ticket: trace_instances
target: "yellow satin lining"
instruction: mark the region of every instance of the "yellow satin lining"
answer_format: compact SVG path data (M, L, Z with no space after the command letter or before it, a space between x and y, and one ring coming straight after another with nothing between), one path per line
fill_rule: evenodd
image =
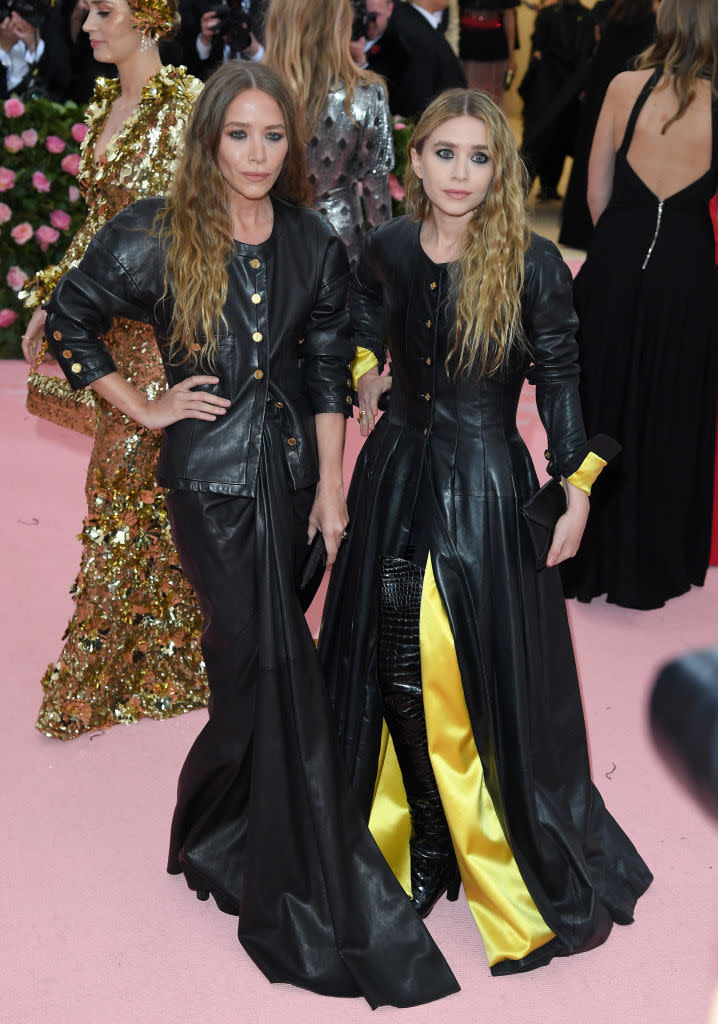
M378 365L378 361L374 353L364 347L357 346L355 357L350 366L354 390L356 390L358 380L362 375Z
M407 894L411 895L409 843L411 824L403 781L392 739L384 722L383 724L376 785L369 822L369 828L384 857Z
M420 625L421 669L430 754L460 868L465 893L485 947L490 966L504 959L518 960L551 940L555 935L544 922L523 881L487 791L467 709L449 621L434 578L429 557L423 586ZM410 871L408 847L410 823L400 771L391 740L384 725L378 777L369 826L386 859L406 891L410 893Z
M607 462L594 453L590 451L579 467L571 476L567 477L568 482L583 490L590 496L592 486L596 479L607 464Z

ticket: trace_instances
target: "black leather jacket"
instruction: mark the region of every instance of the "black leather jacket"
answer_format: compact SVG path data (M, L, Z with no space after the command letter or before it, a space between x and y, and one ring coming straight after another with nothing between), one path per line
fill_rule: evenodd
M170 387L196 373L213 373L220 381L207 389L233 402L225 415L211 422L187 418L165 429L156 475L160 486L254 497L263 429L268 402L279 411L287 467L294 489L310 486L319 480L314 414L328 412L351 414L351 380L347 366L353 356L346 302L348 263L342 243L325 221L313 211L274 201L274 227L269 240L257 246L237 242L229 268L229 289L224 311L227 326L219 331L216 364L210 370L193 362L171 364L166 347L171 310L170 303L162 300L164 276L163 246L150 230L163 198L137 201L111 220L96 236L79 266L62 277L49 303L45 333L61 367L74 389L82 388L116 369L102 338L117 315L153 325Z

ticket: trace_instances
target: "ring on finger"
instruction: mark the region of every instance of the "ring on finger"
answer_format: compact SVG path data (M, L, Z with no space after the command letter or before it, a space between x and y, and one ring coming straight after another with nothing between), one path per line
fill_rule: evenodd
M358 414L359 418L361 418L365 416L366 415L366 411L363 409L361 409Z

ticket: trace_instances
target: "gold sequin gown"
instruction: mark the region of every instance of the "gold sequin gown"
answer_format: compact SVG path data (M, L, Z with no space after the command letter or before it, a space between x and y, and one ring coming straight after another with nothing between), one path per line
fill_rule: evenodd
M180 569L169 531L163 491L155 485L155 468L161 434L141 427L98 397L96 437L86 479L88 511L82 527L82 560L73 593L76 608L67 628L59 660L48 668L42 680L44 694L36 726L46 735L63 739L147 716L160 720L205 705L208 695L200 645L201 618L193 594ZM132 201L166 192L189 113L203 83L170 65L157 72L146 84L139 107L109 143L103 162L95 163L95 146L118 90L120 81L99 79L86 118L88 126L78 176L88 207L88 218L73 240L62 262L39 273L31 284L27 304L31 307L47 300L62 273L78 263L96 230ZM153 333L145 324L117 319L106 340L120 373L151 397L165 389L165 378Z

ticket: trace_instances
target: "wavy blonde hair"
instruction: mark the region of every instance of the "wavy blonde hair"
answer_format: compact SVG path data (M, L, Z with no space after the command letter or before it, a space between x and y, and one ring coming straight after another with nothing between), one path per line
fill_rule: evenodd
M655 42L638 56L635 63L637 69L664 67L671 72L662 85L666 88L671 81L679 104L676 114L663 125L662 134L676 121L681 118L696 95L696 80L700 77L709 77L713 95L718 97L718 0L661 0L656 20L657 34Z
M216 333L225 322L222 311L227 297L228 281L227 267L233 252L233 234L226 185L218 165L218 153L228 106L244 90L256 89L272 97L279 106L286 127L288 148L281 172L271 191L273 198L307 206L311 200L304 147L296 127L296 118L290 96L279 78L271 69L246 61L235 60L222 65L208 79L193 108L186 131L184 147L166 206L158 216L154 229L167 244L165 279L165 296L171 295L173 308L169 340L171 358L181 362L193 360L209 368L213 367L217 344ZM204 340L198 354L194 344L201 335Z
M425 109L407 145L420 155L429 137L447 120L463 116L475 117L486 125L488 147L494 166L494 174L486 197L476 210L462 237L460 254L455 268L453 289L456 301L456 326L446 358L447 370L480 379L506 368L511 353L526 346L521 317L521 295L524 279L524 259L530 237L525 210L527 176L505 115L487 95L476 90L452 89L441 94ZM431 204L410 160L405 173L406 209L415 218L424 221L430 216Z
M263 62L276 71L289 88L295 103L299 121L306 126L305 143L315 131L329 92L341 85L346 89L344 108L350 118L356 86L383 82L379 75L365 69L360 69L351 56L350 45L353 12L350 0L271 0L265 24L266 55Z

